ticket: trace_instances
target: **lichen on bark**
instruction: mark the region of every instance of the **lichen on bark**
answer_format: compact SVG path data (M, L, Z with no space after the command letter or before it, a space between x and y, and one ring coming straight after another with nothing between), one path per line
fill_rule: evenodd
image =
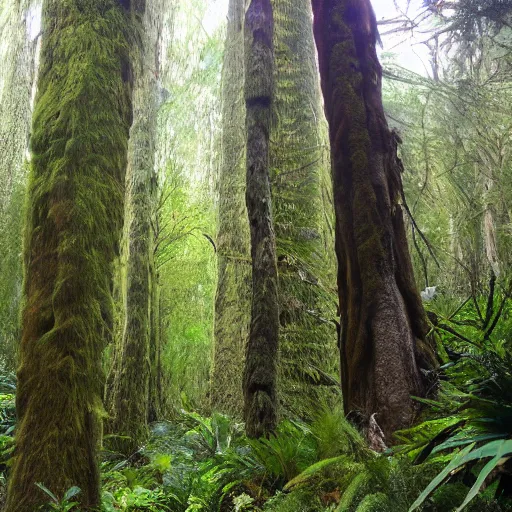
M2 185L0 192L0 265L1 273L0 296L0 338L2 342L2 358L0 364L5 370L14 371L16 367L16 358L19 342L19 312L22 295L22 260L20 256L22 249L23 206L27 182L27 166L25 161L29 137L32 110L31 99L36 73L36 50L39 39L36 35L31 33L30 17L35 15L41 9L40 0L22 0L18 2L6 3L0 10L0 60L2 64L2 71L0 75L0 162L0 181Z
M18 375L16 447L10 476L6 512L31 512L48 499L34 484L39 481L60 497L72 485L80 487L81 510L99 505L99 476L97 454L101 433L103 383L101 361L105 330L110 323L112 263L116 251L123 212L123 190L128 134L131 118L128 41L130 24L121 5L113 0L46 0L43 12L43 32L38 91L33 119L32 150L25 243L25 303L22 319L22 335Z
M123 330L117 346L110 379L112 386L108 397L110 414L109 431L115 434L113 447L122 453L131 454L144 442L148 432L148 422L156 420L159 411L158 400L154 388L158 386L155 377L159 353L158 338L153 334L156 303L158 282L154 262L154 234L152 224L154 214L156 185L155 162L156 119L159 106L157 80L159 69L158 54L159 22L161 12L161 2L153 2L146 6L142 4L132 9L132 15L140 20L140 42L136 51L132 52L134 82L133 97L133 121L130 132L126 181L125 234L125 246L126 274L119 277L126 279L125 287Z

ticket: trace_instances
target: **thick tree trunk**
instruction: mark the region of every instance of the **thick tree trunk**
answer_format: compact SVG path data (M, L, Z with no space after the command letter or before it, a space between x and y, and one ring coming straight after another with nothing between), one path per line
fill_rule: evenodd
M250 333L247 348L244 375L244 388L246 432L249 437L259 437L273 431L277 422L277 408L276 385L279 318L278 285L275 234L273 227L269 167L269 144L273 90L273 15L270 0L251 0L245 19L245 95L247 114L246 122L247 138L247 179L246 200L251 236L252 276L252 304Z
M322 199L322 187L326 185L330 188L330 163L325 120L322 110L321 96L312 27L311 0L275 0L273 4L275 25L275 91L273 105L273 123L270 156L273 212L277 244L280 300L280 379L279 394L284 414L304 417L311 413L319 401L325 401L329 395L337 398L337 390L323 386L320 371L334 375L340 371L336 355L336 330L334 324L326 320L335 317L336 292L334 286L325 287L333 282L335 274L334 233L328 234Z
M40 482L60 497L72 484L80 487L81 510L98 506L100 497L97 452L101 430L103 384L101 362L105 324L111 314L111 293L112 265L122 220L124 179L129 126L131 121L130 88L126 82L130 75L126 41L127 19L120 4L113 0L70 1L47 0L43 14L44 26L38 93L33 120L32 141L33 156L29 192L29 217L27 222L25 256L26 272L20 365L18 373L16 450L14 455L6 508L6 512L32 512L48 498L34 483Z
M389 444L395 430L409 426L416 416L416 405L410 395L424 396L427 390L421 370L426 365L430 352L426 342L427 325L421 302L415 286L400 204L402 165L397 156L397 138L388 128L383 111L381 95L381 69L375 51L377 32L375 18L369 0L313 0L314 16L314 31L318 49L322 87L330 134L336 220L336 249L339 265L338 281L341 312L341 362L345 412L360 411L366 424L374 412Z
M110 431L121 436L116 443L116 449L124 453L132 453L142 444L148 432L151 373L155 370L156 347L151 347L151 331L152 289L156 286L153 259L154 238L151 223L154 209L156 120L158 105L158 90L156 82L159 68L158 55L158 20L160 15L158 2L153 2L145 8L141 6L135 13L142 18L142 44L134 70L133 116L128 149L127 190L127 203L125 211L126 234L128 238L126 285L126 305L124 326L117 366L113 368L114 374L110 411L113 416ZM152 417L155 412L153 402Z
M215 319L213 364L211 382L211 402L212 409L242 417L243 411L242 379L245 351L249 333L250 318L251 276L250 239L245 200L245 141L244 66L244 24L245 0L230 0L222 81L222 113L221 162L219 180L219 226L217 240L218 268L218 283L215 304Z

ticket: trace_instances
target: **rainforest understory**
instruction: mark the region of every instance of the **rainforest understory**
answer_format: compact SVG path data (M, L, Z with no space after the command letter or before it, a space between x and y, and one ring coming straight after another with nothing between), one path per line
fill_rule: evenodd
M501 0L206 0L0 0L0 460L0 511L5 512L65 511L242 512L512 512L512 4Z

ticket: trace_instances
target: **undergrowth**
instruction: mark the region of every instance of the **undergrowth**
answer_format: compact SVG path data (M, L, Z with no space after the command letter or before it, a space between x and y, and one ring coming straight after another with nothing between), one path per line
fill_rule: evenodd
M195 413L182 411L172 422L161 422L152 425L151 436L146 445L128 457L108 451L103 452L102 473L103 481L102 512L130 511L215 512L408 512L412 504L451 458L444 453L415 465L418 451L413 442L395 452L380 454L370 450L362 436L345 418L341 410L322 407L310 424L288 420L281 423L275 435L267 439L251 440L245 437L242 425L223 415L215 414L207 419ZM419 508L426 512L451 512L461 504L468 492L470 483L456 475L427 495ZM78 511L75 499L80 490L72 487L62 498L40 485L49 498L45 511ZM475 498L465 510L472 512L498 512L507 510L495 501L492 485ZM4 482L6 465L1 476ZM412 457L405 452L415 453Z
M445 350L439 373L440 386L435 399L423 400L425 406L421 424L397 434L398 444L383 454L372 451L361 434L345 417L340 407L318 406L308 422L286 420L281 423L273 436L257 440L248 439L244 433L244 425L220 414L204 417L194 412L180 411L172 421L152 424L150 437L145 445L129 456L104 450L102 454L102 512L131 511L214 512L411 512L416 509L425 512L500 512L512 509L510 498L512 447L512 353L505 335L470 337L469 328L476 329L469 310L460 307L456 315L444 316L432 330ZM4 493L8 462L13 446L15 378L11 375L0 378L0 499ZM81 489L72 486L64 496L56 496L39 482L39 488L49 496L45 510L78 511L75 500Z

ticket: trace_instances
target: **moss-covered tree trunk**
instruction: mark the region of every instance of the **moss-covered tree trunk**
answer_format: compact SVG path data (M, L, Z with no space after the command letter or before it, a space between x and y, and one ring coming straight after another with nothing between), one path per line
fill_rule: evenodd
M272 213L269 167L269 151L273 86L274 51L273 46L273 14L270 0L252 0L245 15L245 88L247 144L247 176L246 201L250 225L252 268L252 303L250 333L247 348L244 375L244 412L247 436L259 437L273 431L277 422L277 396L276 391L279 318L278 287L276 247Z
M313 0L314 16L314 31L318 49L322 87L330 135L336 221L336 250L339 266L338 280L341 315L341 365L345 412L360 411L366 423L374 412L387 440L391 443L393 430L409 426L415 417L416 407L411 395L424 396L427 388L421 371L426 362L429 347L425 343L427 326L421 302L415 286L401 207L401 163L397 156L397 138L388 128L384 114L381 95L381 71L375 48L377 33L375 18L369 0Z
M211 382L211 404L214 409L242 417L243 407L242 378L246 344L248 339L250 320L251 274L250 239L245 200L245 137L244 72L244 26L245 0L230 0L224 58L222 84L222 116L221 159L219 179L218 231L217 242L218 268L218 282L215 303L215 319L213 364Z
M37 36L31 28L30 18L40 7L39 2L32 0L23 0L18 2L6 3L0 16L0 36L3 47L0 56L2 67L0 74L0 181L0 279L0 336L3 359L0 364L9 370L16 370L16 357L19 341L19 310L22 293L22 261L20 257L22 246L23 201L26 190L27 175L25 161L31 121L31 96L35 78Z
M275 97L273 105L272 141L270 151L273 210L277 244L280 299L280 399L285 413L304 417L313 411L317 403L336 393L335 379L329 379L329 374L337 378L339 371L336 356L336 328L331 320L335 318L336 290L332 283L335 277L334 235L328 232L322 197L323 187L330 187L330 163L325 118L322 111L321 96L312 26L311 0L273 0L275 26L274 40L275 50Z
M34 484L39 481L60 497L72 485L80 486L81 510L98 506L100 497L97 449L100 441L103 385L101 362L105 326L111 313L111 267L122 221L124 176L131 107L128 81L130 74L125 34L130 29L122 5L114 0L47 0L43 12L43 38L39 75L39 87L33 119L31 171L25 253L25 297L18 377L16 447L10 476L6 512L32 512L49 498Z
M151 342L156 340L151 337L151 316L153 287L157 286L154 270L154 239L151 225L154 207L154 195L156 183L154 167L155 155L156 122L158 103L157 79L159 70L158 54L159 2L137 4L133 12L142 19L141 43L134 67L133 117L128 148L127 193L125 219L127 241L126 302L123 331L114 373L110 412L113 417L109 428L111 432L122 437L117 438L116 448L124 453L130 453L143 443L148 431L151 374L156 371L156 347L151 348ZM153 402L151 413L153 419L155 406Z

